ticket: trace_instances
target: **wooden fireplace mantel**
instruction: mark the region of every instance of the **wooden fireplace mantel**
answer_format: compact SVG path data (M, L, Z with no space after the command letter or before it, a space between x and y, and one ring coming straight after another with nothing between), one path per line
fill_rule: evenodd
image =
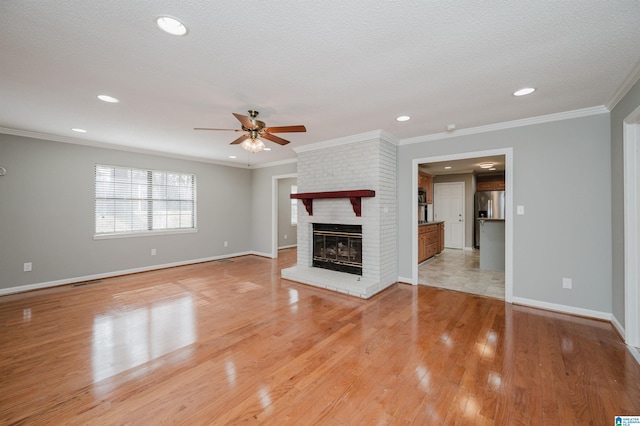
M361 217L361 199L364 197L375 197L375 190L348 190L346 191L312 192L291 194L290 199L301 199L309 215L313 216L313 200L316 199L341 198L349 198L356 216Z

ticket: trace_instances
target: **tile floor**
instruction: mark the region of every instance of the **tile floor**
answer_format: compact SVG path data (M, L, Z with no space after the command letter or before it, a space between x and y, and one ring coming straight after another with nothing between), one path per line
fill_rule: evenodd
M504 299L505 295L505 272L479 270L479 250L469 250L445 249L439 256L435 256L419 265L419 273L418 280L419 284L476 294L495 298Z

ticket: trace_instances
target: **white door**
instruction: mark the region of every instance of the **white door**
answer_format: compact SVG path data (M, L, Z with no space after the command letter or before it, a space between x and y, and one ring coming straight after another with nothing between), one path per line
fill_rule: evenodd
M434 221L445 221L445 248L463 249L464 245L464 182L455 182L453 183L438 183L434 184Z

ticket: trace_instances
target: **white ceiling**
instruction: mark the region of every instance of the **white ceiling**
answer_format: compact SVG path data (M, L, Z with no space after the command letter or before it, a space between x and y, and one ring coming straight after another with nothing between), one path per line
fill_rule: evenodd
M640 6L637 0L511 1L351 0L347 2L227 0L81 1L40 0L34 1L0 0L0 126L5 133L35 132L50 135L55 139L93 145L110 144L134 150L147 150L217 162L238 154L235 164L252 166L296 158L292 148L381 129L401 139L445 132L448 124L456 124L458 130L496 123L610 104L638 73L640 54ZM239 135L232 132L194 132L193 127L240 127L232 112L246 114L247 109L257 109L268 126L305 124L308 133L279 134L293 143L283 147L267 142L274 150L251 155L228 143ZM155 27L154 16L171 14L190 28L187 36L173 37ZM511 92L528 85L539 89L532 95L516 99ZM117 104L106 104L95 97L104 92L122 100ZM404 113L413 118L401 124L394 119ZM83 136L70 130L76 126L88 130Z

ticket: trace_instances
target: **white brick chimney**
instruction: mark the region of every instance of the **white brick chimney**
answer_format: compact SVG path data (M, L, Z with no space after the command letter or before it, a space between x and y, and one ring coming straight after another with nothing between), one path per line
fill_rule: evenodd
M377 131L344 139L317 144L297 149L298 157L298 175L297 179L298 193L357 190L375 190L375 197L363 198L361 216L357 217L348 198L330 199L317 199L313 201L313 215L309 216L302 202L298 200L297 266L282 270L282 277L288 279L364 298L368 298L397 281L397 227L396 223L397 189L397 146L393 137L381 131ZM361 225L363 236L363 271L362 276L312 267L313 223Z

